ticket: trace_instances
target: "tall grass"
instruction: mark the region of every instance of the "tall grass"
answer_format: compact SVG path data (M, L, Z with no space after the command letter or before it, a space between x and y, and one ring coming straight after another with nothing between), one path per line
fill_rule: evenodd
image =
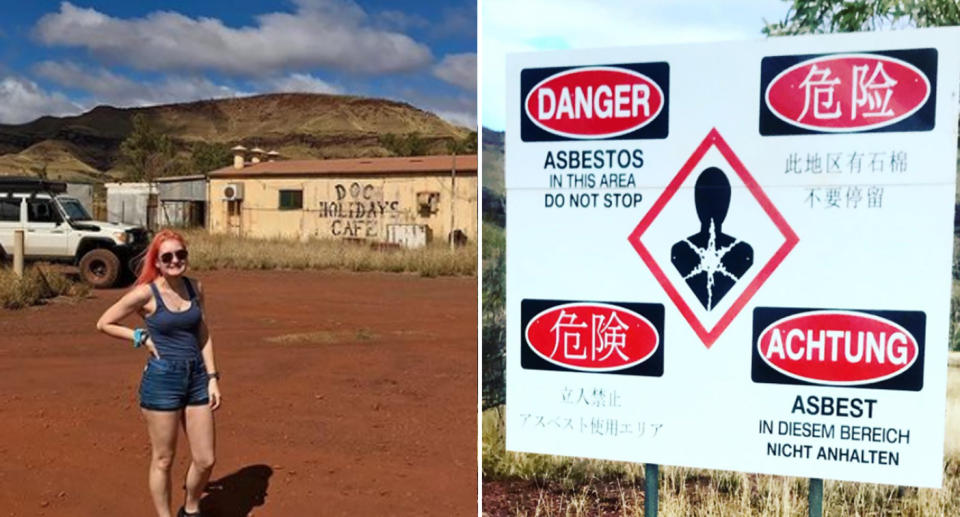
M643 469L641 464L511 452L504 448L504 424L502 406L483 412L482 469L484 482L533 481L540 489L525 501L513 501L509 515L584 516L610 513L611 499L608 492L615 491L616 515L643 515ZM803 478L749 474L736 472L665 466L661 468L660 497L660 516L807 516L808 480ZM885 485L832 481L824 481L824 515L857 516L960 516L960 368L950 367L948 382L943 489L914 489Z
M376 249L368 245L327 239L315 239L304 242L279 238L266 239L244 238L221 234L212 235L203 230L179 230L188 241L191 267L197 270L226 269L327 269L357 271L414 272L426 277L476 275L477 249L474 244L451 250L446 244L436 244L417 249Z
M36 264L26 268L22 277L17 276L10 267L0 268L0 307L8 309L18 309L42 303L46 299L64 295L79 297L85 297L90 292L90 287L86 284L74 281L58 271Z
M953 457L960 461L960 353L952 352L949 361L951 367L948 369L949 373L947 383L946 408L946 417L945 454ZM955 495L960 498L960 492Z

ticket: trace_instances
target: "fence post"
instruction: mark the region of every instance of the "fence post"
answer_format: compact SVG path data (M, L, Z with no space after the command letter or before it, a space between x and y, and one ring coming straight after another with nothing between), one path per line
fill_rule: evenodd
M809 478L809 493L808 497L809 511L809 517L822 517L823 485L823 480L819 478Z
M644 513L644 517L656 517L658 510L659 465L657 464L645 463L645 490Z
M23 277L24 267L24 236L25 234L23 229L18 229L14 231L14 272L19 277Z

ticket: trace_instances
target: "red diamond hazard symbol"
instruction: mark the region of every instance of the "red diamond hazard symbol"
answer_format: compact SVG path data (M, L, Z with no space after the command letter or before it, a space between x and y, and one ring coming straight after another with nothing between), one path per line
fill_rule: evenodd
M698 146L631 234L629 240L655 278L706 347L710 348L798 242L798 237L715 127Z

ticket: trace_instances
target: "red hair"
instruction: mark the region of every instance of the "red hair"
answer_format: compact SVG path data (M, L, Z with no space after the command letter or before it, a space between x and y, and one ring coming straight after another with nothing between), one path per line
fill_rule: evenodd
M169 240L176 240L186 248L186 242L182 235L169 229L164 229L157 233L150 244L145 253L135 285L141 285L150 283L157 278L160 274L156 266L160 246L165 242Z

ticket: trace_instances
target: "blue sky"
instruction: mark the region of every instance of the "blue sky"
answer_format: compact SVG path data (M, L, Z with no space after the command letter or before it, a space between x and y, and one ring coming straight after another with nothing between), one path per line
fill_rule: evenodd
M407 102L435 113L452 122L469 126L476 125L476 0L449 2L365 0L211 1L199 2L119 1L21 1L0 18L0 123L23 123L42 115L78 114L100 104L127 107L284 91L335 93L387 98Z
M482 25L482 126L503 131L505 124L505 54L558 49L573 49L757 39L763 38L761 31L765 23L783 20L792 2L776 0L607 0L601 2L573 0L484 0L481 9Z

